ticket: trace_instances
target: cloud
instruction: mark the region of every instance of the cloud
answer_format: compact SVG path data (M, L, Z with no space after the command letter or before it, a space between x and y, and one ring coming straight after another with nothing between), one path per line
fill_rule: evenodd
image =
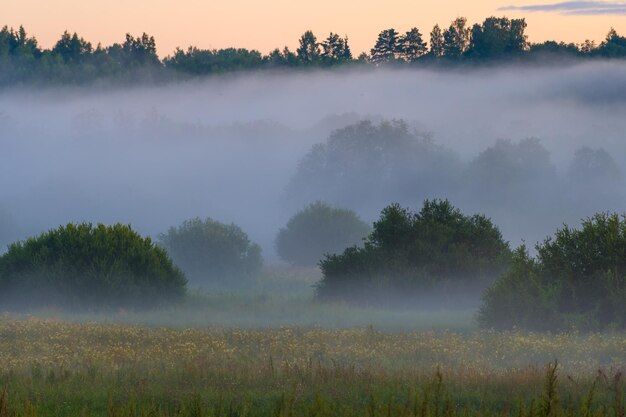
M626 2L594 1L567 1L556 3L516 6L512 5L498 8L499 11L515 11L538 12L549 12L558 13L564 15L626 15Z

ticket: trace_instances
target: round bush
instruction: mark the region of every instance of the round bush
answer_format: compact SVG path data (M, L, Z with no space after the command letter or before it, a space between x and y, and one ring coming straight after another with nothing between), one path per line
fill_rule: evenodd
M174 266L164 250L154 245L151 239L141 237L128 226L119 224L110 226L86 224L70 224L29 239L11 244L6 252L0 259L0 303L5 308L55 307L86 308L117 307L149 307L177 299L185 293L186 280L183 273Z
M170 228L167 233L160 235L160 241L167 250L176 264L181 267L192 284L200 286L221 288L238 287L246 284L260 273L263 263L260 246L250 241L246 233L238 226L234 224L224 224L210 218L203 220L199 218L194 218L183 222L180 226Z
M626 329L626 217L615 214L601 213L583 221L582 229L572 229L566 226L558 230L553 237L536 246L537 256L532 258L523 246L515 252L511 269L500 278L486 293L478 318L482 326L500 329L518 327L536 330L600 330L608 328Z
M281 259L294 265L303 266L309 266L316 265L325 254L341 253L346 248L357 244L363 240L370 231L370 227L358 217L356 213L350 210L332 207L322 202L318 201L297 212L288 222L285 228L281 229L276 238L276 249Z

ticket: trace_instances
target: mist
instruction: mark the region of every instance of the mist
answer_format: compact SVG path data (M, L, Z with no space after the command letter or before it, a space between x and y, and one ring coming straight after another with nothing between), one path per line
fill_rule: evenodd
M278 230L306 202L289 198L286 189L300 162L314 144L325 142L330 132L361 120L404 119L411 128L428 135L433 142L452 152L461 164L468 164L502 138L513 142L535 137L546 150L559 182L571 177L571 162L579 148L603 149L614 159L620 178L626 169L626 64L621 62L590 62L576 65L527 68L504 67L483 69L425 70L349 70L289 73L274 72L224 76L175 84L137 87L16 88L0 92L0 241L3 245L69 222L129 223L140 232L154 237L186 219L198 216L239 224L262 248L266 261L276 261L273 241ZM531 246L563 223L577 225L580 219L602 210L624 211L624 196L620 180L577 187L572 181L565 192L577 195L567 200L552 198L560 182L544 186L539 175L529 188L520 188L514 204L523 201L516 213L503 209L502 200L507 198L487 186L451 195L434 180L426 191L417 189L382 197L373 192L367 201L329 201L357 211L369 223L377 218L379 210L394 200L417 209L422 198L448 198L464 211L483 213L491 217L514 247L524 240Z

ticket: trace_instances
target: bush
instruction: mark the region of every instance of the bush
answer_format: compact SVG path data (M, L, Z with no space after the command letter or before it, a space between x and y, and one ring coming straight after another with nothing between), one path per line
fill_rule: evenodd
M350 210L332 207L322 202L318 201L297 212L288 222L285 228L281 229L276 238L276 247L278 254L281 259L294 265L305 266L316 265L325 254L339 253L348 247L358 244L370 233L370 227L358 217L356 213Z
M60 307L99 308L104 307L144 307L153 306L179 298L185 293L186 280L182 272L174 266L164 250L154 245L150 238L143 238L128 226L117 224L112 226L85 224L70 224L29 239L11 244L5 254L0 259L0 304L6 308L20 308L53 306Z
M471 288L484 288L507 267L510 256L510 251L499 230L483 215L466 216L445 200L426 200L420 212L414 213L395 204L386 207L382 212L363 248L351 247L339 255L328 255L321 263L323 278L317 289L317 294L322 298L340 298L346 300L364 299L375 302L379 294L388 293L406 296L434 289L456 288L459 293Z
M159 237L162 244L167 250L176 264L180 266L186 274L192 284L207 287L227 288L244 285L259 274L263 263L260 246L251 242L241 228L234 224L226 225L210 218L203 220L199 218L194 218L183 222L179 227L173 227Z
M566 226L558 230L553 237L536 246L537 256L532 259L523 247L516 251L511 269L500 278L486 293L478 318L482 326L504 329L516 326L536 330L563 330L567 329L598 330L608 328L626 328L626 218L616 214L600 213L583 221L581 230L573 229Z

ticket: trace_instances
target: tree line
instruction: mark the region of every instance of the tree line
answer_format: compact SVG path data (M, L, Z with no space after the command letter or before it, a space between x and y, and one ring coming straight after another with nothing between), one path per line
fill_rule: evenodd
M541 43L528 43L525 19L510 19L506 17L490 17L470 27L466 18L458 17L446 28L435 25L427 38L416 26L403 34L392 27L381 31L369 53L365 52L356 57L352 53L348 37L332 33L320 40L310 29L300 37L297 49L293 51L287 47L277 48L265 55L258 51L243 48L203 49L192 46L185 50L177 48L173 54L161 59L157 55L155 38L145 33L137 37L127 33L124 42L108 46L94 45L77 34L65 32L51 49L41 48L36 38L28 35L22 25L17 30L4 26L0 32L0 86L36 83L81 83L104 79L123 81L156 81L236 71L280 68L329 67L343 65L409 65L414 64L447 65L501 61L518 61L522 60L541 61L553 57L576 59L609 58L626 58L626 38L612 29L600 44L587 40L581 44L548 41Z

